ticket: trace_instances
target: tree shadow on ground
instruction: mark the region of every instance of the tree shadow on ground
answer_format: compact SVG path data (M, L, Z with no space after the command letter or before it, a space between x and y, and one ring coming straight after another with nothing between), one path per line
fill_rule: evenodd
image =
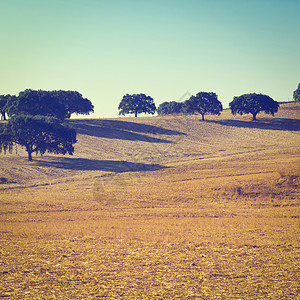
M118 139L134 141L141 141L157 143L174 143L166 139L157 138L149 136L147 134L156 135L167 135L171 136L176 135L183 135L185 134L177 131L171 130L156 126L137 123L125 121L113 120L71 120L70 122L72 126L76 131L79 134L112 139Z
M278 118L274 118L272 119L266 119L254 121L233 120L207 121L209 122L227 126L237 127L250 128L255 128L267 130L272 130L293 131L300 131L300 120L296 119Z
M152 164L136 163L125 161L103 160L95 160L80 158L62 158L58 161L44 161L40 160L35 162L35 166L49 167L53 167L61 169L75 170L86 171L103 171L120 173L127 172L155 171L158 170L163 169L168 167L162 165L156 164Z

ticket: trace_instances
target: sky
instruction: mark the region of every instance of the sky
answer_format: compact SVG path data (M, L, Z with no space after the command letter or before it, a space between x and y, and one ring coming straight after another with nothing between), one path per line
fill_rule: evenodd
M143 93L153 98L156 106L165 101L183 101L201 91L216 92L225 109L235 96L252 92L266 94L278 101L292 100L293 92L300 82L300 0L130 0L126 1L118 0L0 0L0 94L16 94L26 89L59 90L76 90L94 103L95 111L90 117L97 118L118 117L118 106L124 95Z

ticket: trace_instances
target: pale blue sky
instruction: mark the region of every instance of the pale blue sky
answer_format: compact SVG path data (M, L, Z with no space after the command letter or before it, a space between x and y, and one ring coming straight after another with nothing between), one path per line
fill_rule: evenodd
M233 97L245 93L254 92L267 94L277 101L292 100L292 94L300 81L300 0L159 0L146 1L140 0L79 0L0 0L0 36L1 40L0 53L0 94L17 94L26 88L51 90L56 89L77 90L92 101L95 107L95 113L90 117L118 117L117 107L124 94L143 93L152 96L157 106L164 101L183 100L182 96L187 92L194 94L201 91L216 92L225 108Z

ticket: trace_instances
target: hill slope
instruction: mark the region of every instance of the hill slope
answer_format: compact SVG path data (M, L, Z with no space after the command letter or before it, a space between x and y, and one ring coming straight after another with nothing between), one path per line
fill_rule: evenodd
M261 114L258 122L253 122L247 117L232 117L229 110L224 111L220 117L208 116L207 122L202 122L198 116L175 116L136 118L71 120L79 135L74 156L45 155L28 162L22 149L18 149L18 154L0 155L0 177L5 178L0 186L1 274L3 275L1 297L33 299L40 298L86 299L91 298L173 299L177 298L206 299L288 299L297 297L299 293L298 273L299 249L299 209L300 123L299 104L283 104L275 118Z
M23 149L17 149L17 154L11 155L1 155L0 175L15 183L29 184L38 181L42 183L51 179L69 176L85 175L97 172L97 174L105 172L125 172L158 169L175 165L183 165L196 160L228 157L234 155L240 155L274 150L285 151L299 146L300 115L299 104L290 103L281 105L279 112L275 118L263 115L258 122L253 122L247 117L233 117L226 109L220 117L208 116L208 122L201 122L199 116L173 116L142 118L100 119L72 120L71 124L77 131L77 137L78 141L75 145L75 152L73 156L46 155L42 157L36 157L34 163L27 163Z

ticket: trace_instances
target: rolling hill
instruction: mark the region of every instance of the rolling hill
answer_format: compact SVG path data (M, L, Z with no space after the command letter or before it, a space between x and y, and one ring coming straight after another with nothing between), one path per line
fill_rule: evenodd
M0 157L0 193L1 255L3 259L0 271L3 275L1 297L21 298L35 298L94 299L98 297L130 299L178 298L203 299L295 299L299 293L299 238L300 104L284 103L274 117L262 114L258 116L259 121L253 122L249 116L233 117L228 109L219 116L208 116L206 123L198 116L167 116L109 119L77 119L69 121L78 133L74 156L45 155L28 162L23 149Z

